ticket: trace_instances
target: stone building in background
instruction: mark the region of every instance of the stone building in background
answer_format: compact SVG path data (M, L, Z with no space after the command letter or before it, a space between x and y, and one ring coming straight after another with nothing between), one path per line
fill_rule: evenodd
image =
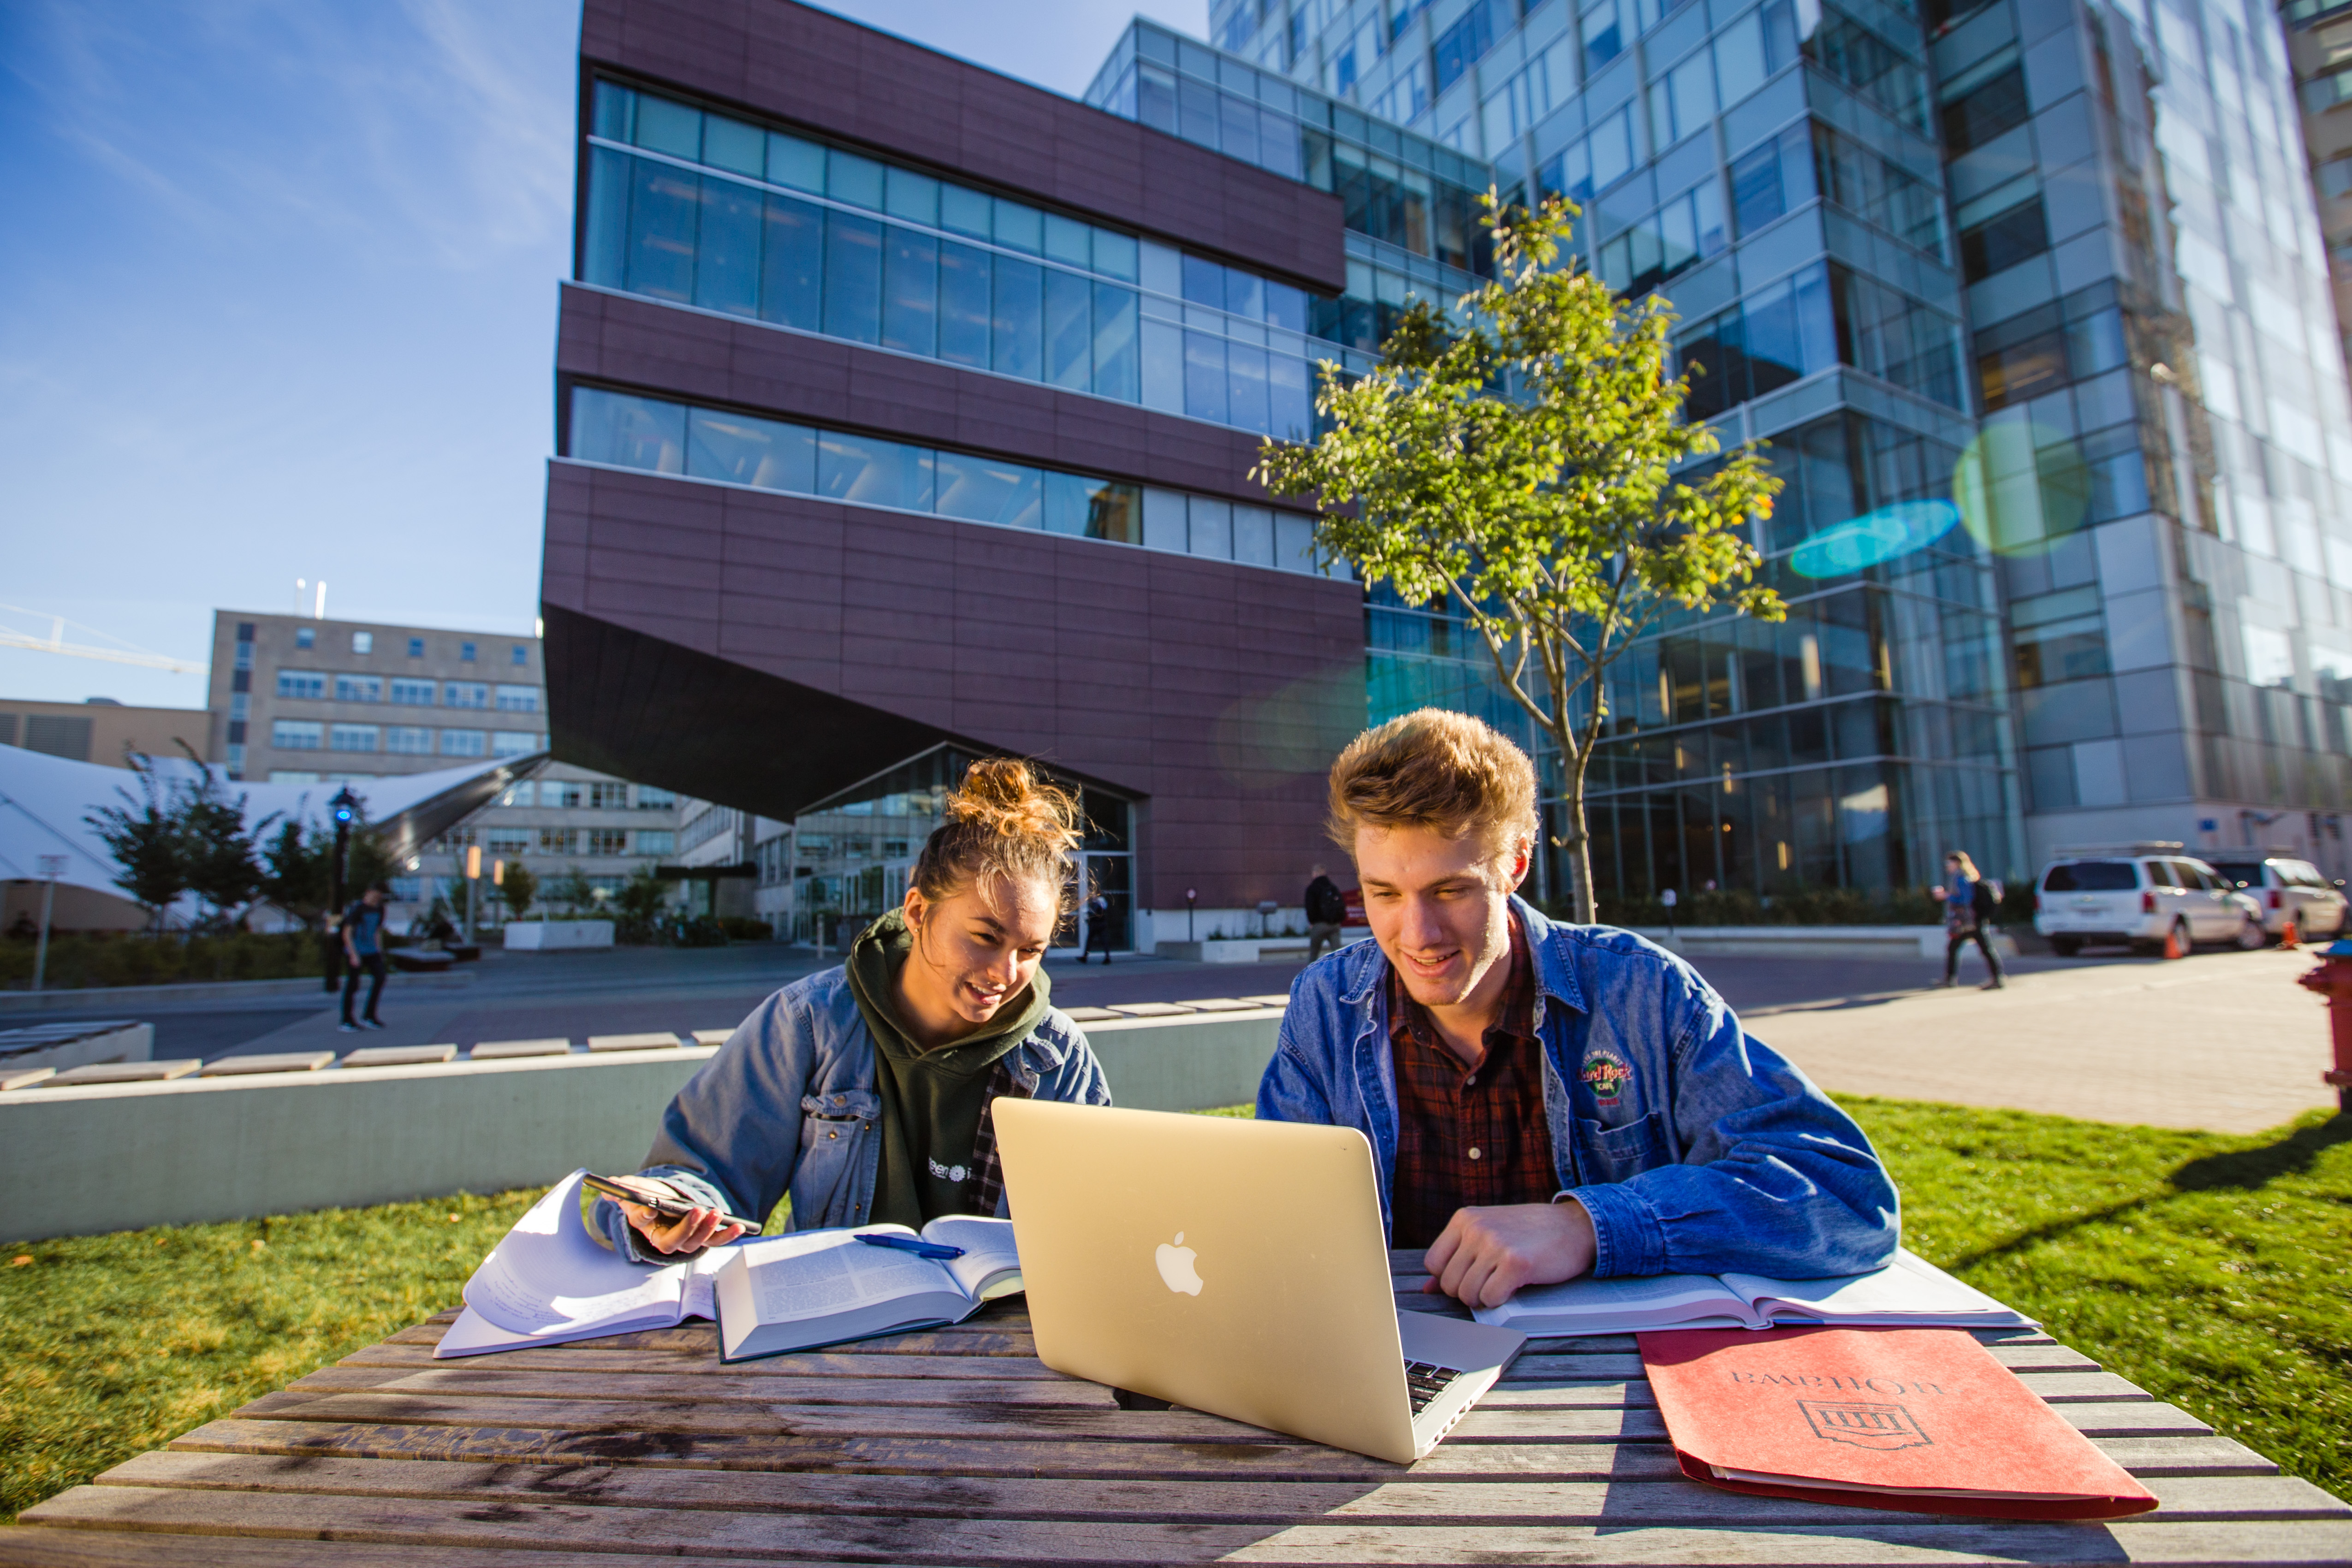
M324 795L344 781L433 771L492 758L543 756L546 747L542 647L537 637L244 612L215 612L206 756L236 778L319 785ZM608 896L641 867L660 865L676 852L677 800L671 793L566 763L550 763L413 858L394 876L395 930L428 907L437 892L463 910L465 852L482 849L481 915L487 922L500 918L489 877L500 862L520 863L539 879L542 905L557 881L577 868L598 895Z

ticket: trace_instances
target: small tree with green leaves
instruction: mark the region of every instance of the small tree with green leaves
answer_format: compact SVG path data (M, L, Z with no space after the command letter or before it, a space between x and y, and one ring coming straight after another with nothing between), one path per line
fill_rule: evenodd
M252 832L246 827L246 795L230 799L215 773L183 742L182 746L195 772L174 790L174 809L180 829L184 873L190 889L211 910L207 923L226 929L242 927L246 907L262 891L266 873L257 858L255 833L267 833L278 814L264 818Z
M592 879L575 863L562 874L551 879L543 893L543 901L551 906L559 906L575 916L595 905L597 889Z
M1552 197L1538 211L1501 207L1489 193L1485 216L1495 240L1496 277L1446 312L1422 301L1410 306L1373 371L1350 384L1326 361L1317 400L1328 429L1310 447L1265 442L1255 475L1274 493L1318 502L1318 546L1326 557L1346 562L1367 586L1388 583L1408 605L1448 605L1482 638L1502 688L1558 750L1561 811L1553 839L1570 859L1576 919L1596 918L1583 804L1586 770L1608 721L1604 674L1612 662L1671 609L1703 610L1720 603L1763 620L1783 617L1779 595L1748 581L1760 557L1743 533L1750 515L1766 515L1780 485L1749 447L1700 476L1676 479L1675 468L1720 450L1714 431L1683 418L1687 380L1668 374L1670 310L1655 298L1634 306L1581 267L1557 265L1575 207Z
M520 859L507 864L498 889L499 896L512 920L520 921L525 918L538 894L540 884L538 877Z
M123 806L100 806L84 819L105 843L119 868L111 880L149 914L150 931L160 931L166 911L189 888L182 821L173 792L158 778L151 759L134 753L126 758L141 790L135 798L128 789L116 789Z

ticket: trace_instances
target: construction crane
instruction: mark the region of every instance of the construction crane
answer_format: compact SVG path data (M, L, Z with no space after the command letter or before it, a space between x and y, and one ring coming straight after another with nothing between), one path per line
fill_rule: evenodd
M0 648L18 648L182 673L201 672L203 664L153 653L61 616L0 603L0 613L50 622L47 637L0 624ZM65 632L68 626L118 646L105 647L65 640Z

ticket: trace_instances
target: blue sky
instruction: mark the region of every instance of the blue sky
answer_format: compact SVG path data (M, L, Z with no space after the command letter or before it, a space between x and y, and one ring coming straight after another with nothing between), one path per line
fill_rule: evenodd
M0 14L0 604L70 620L67 641L118 640L202 665L215 607L292 611L296 578L327 581L329 616L527 633L535 614L557 282L569 266L577 0L392 0L322 6L312 0L143 0L136 6L9 0ZM1064 92L1080 93L1134 10L1202 34L1206 0L843 0L828 8ZM0 648L0 698L202 705L203 677ZM47 632L47 620L0 610L0 625Z

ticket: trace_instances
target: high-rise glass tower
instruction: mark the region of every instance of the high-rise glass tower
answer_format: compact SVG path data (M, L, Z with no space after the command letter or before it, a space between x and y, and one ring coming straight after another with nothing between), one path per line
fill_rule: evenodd
M1409 146L1472 162L1508 196L1560 192L1580 204L1579 260L1621 289L1670 300L1696 416L1717 421L1727 446L1759 438L1789 488L1756 540L1791 612L1780 626L1696 616L1661 630L1617 667L1611 734L1592 770L1596 874L1604 894L1925 883L1950 847L2016 879L2062 843L2164 837L2200 849L2279 842L2342 874L2352 631L2352 416L2279 18L2241 0L1220 0L1209 50L1139 22L1105 66L1091 101L1346 196L1356 175L1337 148L1410 185ZM1448 622L1375 596L1367 608L1373 718L1431 698L1501 711ZM1350 257L1414 245L1411 202L1348 198Z

